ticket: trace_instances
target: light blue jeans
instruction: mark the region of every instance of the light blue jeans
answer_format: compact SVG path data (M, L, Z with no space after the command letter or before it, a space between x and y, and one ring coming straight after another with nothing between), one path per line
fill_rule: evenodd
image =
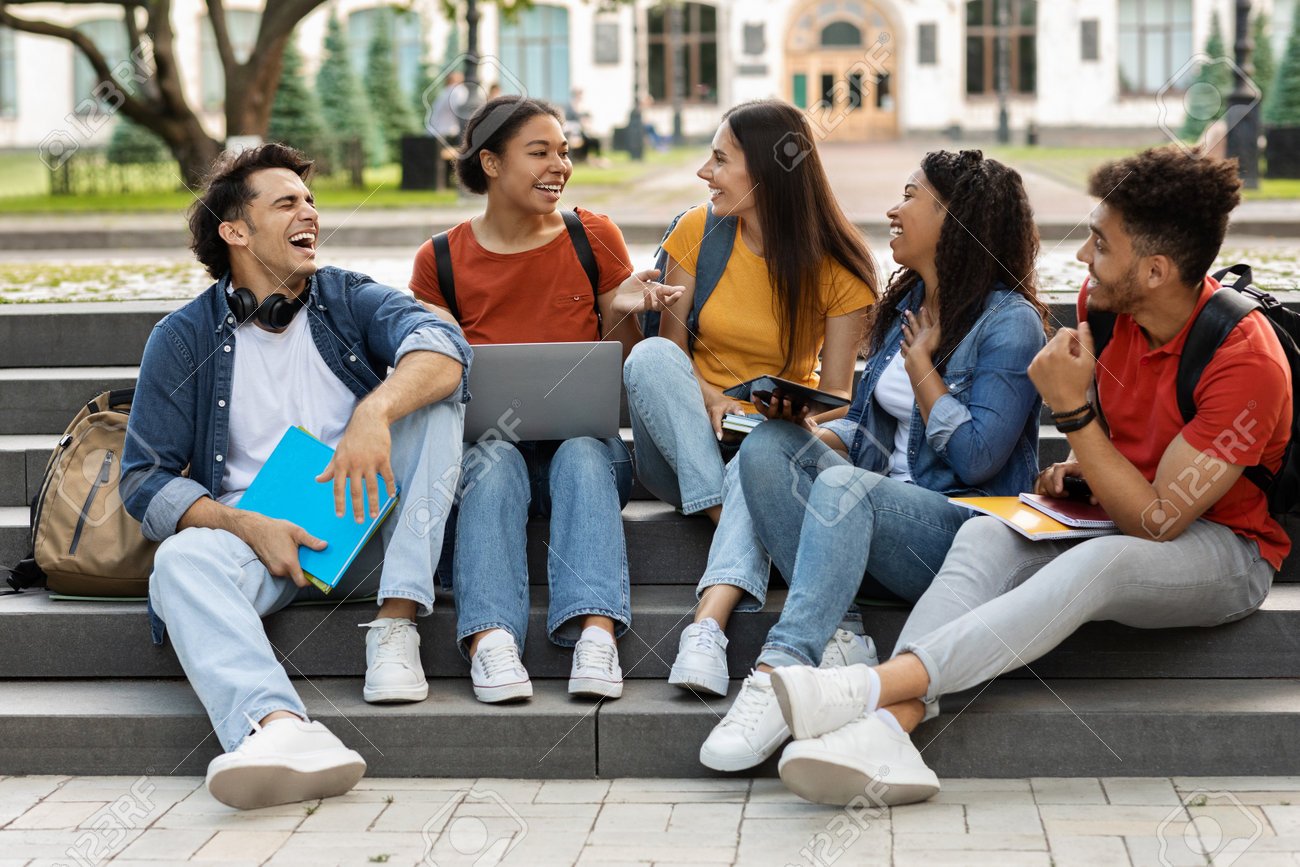
M631 459L621 441L581 437L559 442L510 442L494 439L466 447L463 459L453 560L453 578L457 612L457 644L466 655L468 637L495 627L509 631L522 655L528 627L530 606L527 561L527 522L530 515L551 518L548 551L549 607L547 629L549 639L560 646L573 646L581 634L580 617L599 614L616 621L616 635L622 635L631 623L630 584L621 511L630 493L632 476Z
M245 542L227 530L188 528L165 540L157 551L149 589L152 611L164 622L187 678L205 707L224 749L234 750L251 730L250 723L280 709L306 717L306 710L275 653L291 654L294 648L273 648L260 619L298 600L325 599L336 601L377 593L380 601L392 598L415 600L423 616L431 613L434 595L433 574L456 487L462 446L464 405L440 402L411 413L392 426L391 465L402 492L395 509L332 593L327 596L313 586L299 590L289 579L273 577ZM360 636L353 652L362 652Z
M655 336L637 343L624 364L624 378L634 438L637 477L655 496L690 514L722 503L722 513L712 541L706 570L697 587L697 598L710 586L723 583L739 587L747 594L736 610L756 611L764 605L771 563L754 530L739 475L739 457L725 465L708 415L691 360L674 342Z
M753 499L752 514L757 534L790 584L790 592L778 623L770 630L758 661L773 666L819 664L824 647L865 581L871 589L877 585L910 602L920 598L943 563L956 533L972 513L949 503L944 494L858 468L804 429L785 422L766 422L749 435L740 451L741 480Z

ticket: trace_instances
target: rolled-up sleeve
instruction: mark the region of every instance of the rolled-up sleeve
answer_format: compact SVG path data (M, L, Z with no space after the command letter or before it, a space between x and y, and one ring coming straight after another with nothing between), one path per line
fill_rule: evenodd
M459 362L462 366L461 384L458 399L454 402L465 403L471 398L467 383L473 354L466 342L456 333L430 327L422 327L413 332L401 342L396 351L394 367L406 354L415 351L432 351L449 357Z
M851 449L854 436L858 426L858 422L850 420L847 416L828 421L819 425L823 429L831 431L843 442L846 450Z

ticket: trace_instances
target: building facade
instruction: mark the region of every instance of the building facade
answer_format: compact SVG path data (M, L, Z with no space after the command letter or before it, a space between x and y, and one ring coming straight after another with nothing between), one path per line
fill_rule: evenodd
M681 88L681 127L688 137L709 137L724 109L742 100L778 96L804 108L827 140L863 141L960 129L973 135L989 134L998 125L1000 72L1007 70L1011 127L1019 132L1032 124L1047 138L1157 129L1162 118L1172 127L1182 123L1182 89L1191 79L1217 13L1231 51L1234 0L721 0L664 5L656 0L615 3L545 0L506 18L494 3L480 1L480 80L561 103L578 87L594 130L603 134L626 123L637 92L642 95L646 118L662 132L672 131L674 86ZM68 42L0 29L0 147L34 147L85 107L96 83L89 66ZM335 0L303 21L296 33L310 73L319 61L328 15L335 11L346 24L356 69L363 69L369 39L381 26L389 31L400 79L409 92L419 87L421 63L429 63L435 80L455 65L464 30L444 19L439 0L417 0L394 7L368 0ZM223 75L203 0L176 0L172 17L187 95L215 136L222 134ZM128 59L120 6L36 3L13 8L22 16L57 20L89 35L112 62ZM262 0L226 0L228 19L237 56L246 56L255 39ZM1255 9L1270 12L1275 50L1280 58L1299 0L1255 0ZM107 127L92 139L107 139Z

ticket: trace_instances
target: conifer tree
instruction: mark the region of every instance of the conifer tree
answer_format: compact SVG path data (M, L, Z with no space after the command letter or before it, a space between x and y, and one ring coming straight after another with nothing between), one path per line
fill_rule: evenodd
M1300 13L1294 17L1293 26L1284 55L1273 82L1265 104L1264 119L1268 126L1300 126Z
M369 46L365 82L372 115L382 132L391 158L399 157L402 136L416 131L421 127L413 115L410 103L400 88L393 58L393 45L385 22L380 21Z
M1267 13L1261 12L1252 19L1252 37L1254 48L1252 57L1254 70L1253 80L1261 92L1261 101L1266 100L1276 73L1276 61L1272 46L1270 21Z
M1211 31L1204 52L1210 59L1201 65L1194 80L1188 89L1187 112L1181 134L1183 138L1193 141L1199 139L1207 127L1223 115L1227 107L1227 99L1234 86L1232 68L1222 60L1226 57L1223 34L1217 10L1212 17Z
M302 75L302 57L292 36L286 47L278 86L272 108L267 137L269 141L278 141L299 149L312 158L329 162L330 150L320 105L316 95L306 84Z
M320 97L323 116L335 145L334 150L340 164L342 157L341 143L354 139L360 140L367 164L373 166L381 165L387 162L387 145L382 132L372 116L360 81L351 66L347 39L336 13L332 13L328 25L322 62L316 77L316 90Z
M106 153L109 162L115 164L144 164L168 162L172 157L163 141L153 132L122 116L115 125Z

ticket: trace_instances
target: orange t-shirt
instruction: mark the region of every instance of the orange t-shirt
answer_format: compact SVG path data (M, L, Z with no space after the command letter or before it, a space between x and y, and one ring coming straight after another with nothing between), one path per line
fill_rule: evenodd
M1276 472L1289 439L1292 413L1290 369L1271 326L1260 315L1248 314L1231 332L1208 363L1194 391L1195 417L1184 425L1176 394L1177 367L1193 320L1220 284L1207 277L1192 317L1176 337L1152 350L1142 330L1129 315L1117 315L1112 336L1099 358L1097 376L1099 399L1109 424L1112 444L1151 482L1166 448L1179 433L1195 448L1229 464L1248 467L1261 463ZM1277 569L1292 545L1281 525L1269 515L1265 494L1244 475L1202 516L1258 543L1262 557ZM1179 486L1191 499L1209 482L1214 467L1207 463L1200 476L1180 477ZM1078 300L1079 318L1086 321L1086 281Z
M533 343L601 340L591 286L566 229L551 241L531 250L508 254L491 252L478 243L468 220L452 228L448 233L460 326L469 344ZM598 293L604 294L617 288L632 272L631 260L620 229L606 216L575 208L586 231L598 268ZM441 307L448 306L439 289L435 253L430 239L418 249L409 286L419 300Z

